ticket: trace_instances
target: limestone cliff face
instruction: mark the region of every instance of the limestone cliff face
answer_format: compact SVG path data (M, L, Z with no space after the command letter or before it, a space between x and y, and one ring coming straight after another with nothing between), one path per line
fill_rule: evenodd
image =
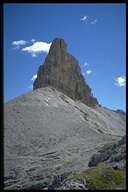
M59 90L71 98L75 100L77 100L76 99L81 101L87 105L92 107L98 104L98 103L97 99L93 97L90 87L86 84L84 77L81 72L78 62L74 57L67 52L67 46L64 40L63 39L55 38L50 48L49 53L46 58L44 64L40 66L38 71L37 78L34 83L33 86L34 89L40 88L42 87L49 86L49 85Z

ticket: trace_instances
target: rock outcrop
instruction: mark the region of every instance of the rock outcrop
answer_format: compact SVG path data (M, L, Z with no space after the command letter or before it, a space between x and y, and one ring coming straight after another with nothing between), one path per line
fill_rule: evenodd
M40 66L38 71L37 78L34 83L33 86L34 89L40 88L42 87L49 86L49 85L59 90L71 98L75 100L79 100L86 104L87 105L93 107L98 104L98 103L97 99L93 97L92 93L90 88L85 81L84 77L81 72L78 62L74 57L67 52L67 46L64 40L63 39L55 38L50 48L49 53L46 58L44 64Z
M104 145L98 152L99 153L94 154L91 158L88 165L89 167L96 166L98 163L103 162L104 162L109 166L115 169L126 169L126 135L122 137L122 139L115 143L111 144L108 144L110 143Z
M126 116L126 114L123 110L117 109L115 112L121 115Z

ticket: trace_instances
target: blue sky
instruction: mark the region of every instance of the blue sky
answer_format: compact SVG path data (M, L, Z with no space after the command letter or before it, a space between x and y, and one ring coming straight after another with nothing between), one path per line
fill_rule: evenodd
M42 4L22 4L18 3L16 4L13 3L9 4L4 4L4 17L3 15L4 25L3 29L4 31L4 102L8 101L24 93L31 91L33 82L32 78L37 74L39 66L43 64L48 52L50 45L54 38L58 37L64 39L68 46L67 48L68 52L74 56L78 61L86 81L91 88L94 96L98 99L99 103L104 106L111 109L119 109L126 110L126 57L126 4L85 4L87 3L79 4Z

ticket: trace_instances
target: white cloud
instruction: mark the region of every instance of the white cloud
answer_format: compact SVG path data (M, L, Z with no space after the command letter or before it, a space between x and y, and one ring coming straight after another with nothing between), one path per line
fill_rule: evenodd
M125 86L126 84L126 77L124 76L120 76L115 79L116 83L113 84L120 87L122 86Z
M37 77L37 75L34 75L31 80L32 81L34 81Z
M49 49L50 49L51 43L47 44L49 43L43 42L36 42L32 45L24 48L21 50L29 53L33 56L31 57L37 57L37 54L43 52L48 53Z
M96 19L90 22L92 23L90 24L95 25L97 23L97 19Z
M98 21L97 19L90 18L90 17L86 15L84 16L80 19L80 21L84 21L87 26L89 26L91 24L92 25L96 25Z
M12 45L18 46L21 45L25 45L27 42L28 41L20 40L18 41L14 41L13 40Z
M87 74L91 74L93 72L91 70L87 70L86 72Z
M89 65L86 61L84 64L84 66L88 66Z
M18 41L13 41L12 44L14 46L16 46L12 49L20 49L18 48L22 45L25 45L27 42L28 41L20 40Z
M88 16L85 16L80 19L82 21L87 21L88 20Z
M35 39L31 39L31 42L35 42L36 40Z
M18 50L19 48L19 46L17 46L11 49L12 50Z

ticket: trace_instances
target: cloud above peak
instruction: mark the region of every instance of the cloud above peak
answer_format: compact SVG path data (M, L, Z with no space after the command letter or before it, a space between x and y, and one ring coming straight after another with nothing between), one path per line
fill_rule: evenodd
M14 46L13 50L14 49L20 49L18 48L22 45L24 45L28 42L23 40L17 40L19 41L14 41L12 42L12 46Z
M92 71L91 70L87 70L86 72L88 75L92 73Z
M80 19L80 21L87 21L88 20L88 16L85 15L85 16Z
M91 22L92 25L96 25L97 21L97 19L96 19L92 21Z
M12 44L13 45L17 46L20 45L24 45L28 42L27 41L21 40L17 41L13 41Z
M84 64L84 66L88 66L89 65L86 61Z
M116 82L113 84L116 86L121 87L126 85L126 77L124 76L120 76L115 79Z
M33 56L31 57L37 57L38 54L42 52L48 53L51 45L51 43L41 42L36 42L34 43L33 44L33 45L23 48L22 51L29 53Z
M31 54L32 57L37 57L38 54L42 52L48 53L51 45L51 43L41 42L43 41L37 41L36 39L32 39L28 41L22 40L14 41L12 42L12 46L13 46L11 50L17 50L21 49L22 52L26 52L30 54ZM31 46L26 46L24 45L28 44Z
M80 21L83 21L87 26L92 25L96 25L98 21L97 19L92 18L89 16L86 15L84 16L81 18L80 17Z
M36 40L35 39L31 39L31 42L35 42Z

